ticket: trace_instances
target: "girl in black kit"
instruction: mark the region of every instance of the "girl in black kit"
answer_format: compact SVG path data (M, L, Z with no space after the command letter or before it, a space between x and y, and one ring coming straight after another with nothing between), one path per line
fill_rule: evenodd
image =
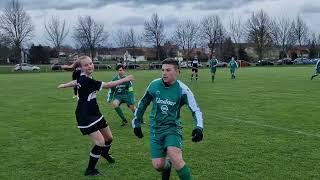
M95 144L90 153L90 157L88 166L85 172L85 176L91 176L100 175L99 171L95 167L100 157L100 155L106 159L110 163L114 163L115 161L109 153L109 151L113 137L112 138L112 133L104 117L100 112L96 99L96 93L103 88L109 88L114 87L125 82L133 81L133 76L131 75L127 76L127 77L117 81L107 82L98 81L94 80L91 76L94 70L94 66L90 57L86 56L82 56L76 61L80 64L81 70L81 75L75 80L65 84L60 84L57 88L77 87L79 99L75 114L78 126L83 135L88 135Z

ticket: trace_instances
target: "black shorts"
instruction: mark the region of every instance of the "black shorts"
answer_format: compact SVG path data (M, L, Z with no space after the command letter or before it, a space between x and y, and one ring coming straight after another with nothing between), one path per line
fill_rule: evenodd
M192 72L198 73L198 68L192 68Z
M103 118L95 124L89 127L85 128L79 128L82 134L84 135L88 135L94 132L104 128L108 127L108 125L105 119Z

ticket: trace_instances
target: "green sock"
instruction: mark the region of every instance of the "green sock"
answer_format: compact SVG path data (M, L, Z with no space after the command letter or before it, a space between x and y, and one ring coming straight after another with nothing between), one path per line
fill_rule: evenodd
M214 80L215 76L213 74L212 77L212 83Z
M121 107L116 107L115 110L119 116L122 120L122 121L126 121L126 120L122 111L120 108Z
M180 180L192 180L191 171L185 164L183 167L184 168L182 168L179 170L177 170L178 175Z

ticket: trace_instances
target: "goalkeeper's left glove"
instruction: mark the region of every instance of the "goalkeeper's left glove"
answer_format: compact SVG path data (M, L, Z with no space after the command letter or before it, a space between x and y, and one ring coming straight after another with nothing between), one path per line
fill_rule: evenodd
M193 142L197 142L202 141L203 137L203 132L201 128L197 127L192 131L192 140Z

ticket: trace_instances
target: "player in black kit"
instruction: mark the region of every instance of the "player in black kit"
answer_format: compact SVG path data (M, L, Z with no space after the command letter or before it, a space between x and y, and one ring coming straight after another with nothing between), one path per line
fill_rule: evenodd
M133 76L131 75L125 77L117 81L107 82L97 81L92 78L92 74L94 70L94 66L90 57L86 56L83 56L78 59L81 69L81 75L74 81L69 82L65 84L60 84L58 88L78 87L78 94L79 98L77 107L75 112L77 121L78 127L83 135L88 135L95 144L90 153L90 157L88 166L85 172L85 176L91 176L100 175L100 173L95 167L100 157L100 155L106 159L110 163L114 163L115 161L109 153L109 151L113 137L112 138L112 133L104 117L101 113L98 106L96 99L96 93L104 88L109 88L114 87L125 82L133 81Z
M199 62L197 56L195 56L193 60L192 61L191 67L192 65L192 69L191 82L193 80L194 74L197 82L198 78L198 72Z

